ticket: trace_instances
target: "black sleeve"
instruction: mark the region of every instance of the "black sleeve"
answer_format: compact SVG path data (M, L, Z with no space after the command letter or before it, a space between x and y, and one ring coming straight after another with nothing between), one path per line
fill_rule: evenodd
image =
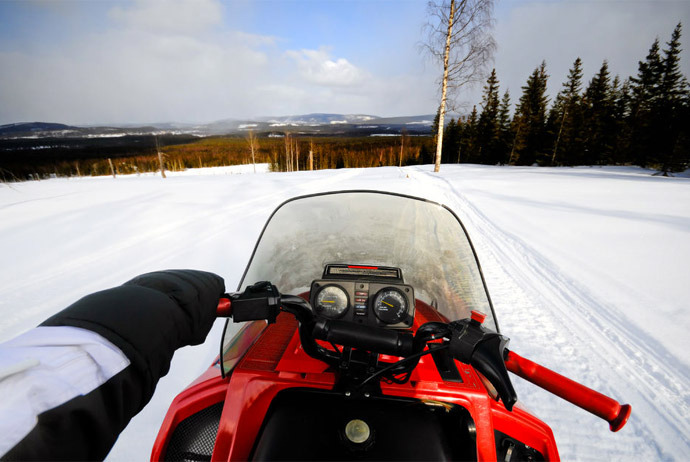
M38 416L38 423L31 432L2 458L6 460L90 460L103 459L127 424L150 400L158 380L168 372L173 354L179 347L203 343L214 321L218 301L224 290L224 280L215 274L189 270L169 270L142 275L118 287L87 296L45 321L41 326L70 326L82 328L98 333L120 349L130 359L130 365L91 393L77 397Z

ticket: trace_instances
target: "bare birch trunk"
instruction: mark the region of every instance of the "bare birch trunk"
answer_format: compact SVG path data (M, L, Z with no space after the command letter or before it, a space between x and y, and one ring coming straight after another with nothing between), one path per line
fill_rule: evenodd
M455 0L451 0L450 5L450 10L444 55L444 71L442 83L442 94L439 112L439 121L437 135L437 148L436 152L434 172L439 172L441 161L445 113L446 109L448 79L449 67L449 59L453 22L455 14Z
M403 166L402 165L402 161L404 146L404 134L401 134L401 142L399 160L399 167Z
M157 137L156 135L155 138L156 147L159 161L159 166L161 173L162 178L166 178L165 169L164 159L163 154L160 149Z
M111 158L108 158L108 160L112 176L114 177L112 178L116 178L116 174L113 163L112 162Z
M251 153L251 158L253 166L253 170L255 174L256 173L255 152L255 151L257 147L257 140L255 136L254 135L252 130L249 130L248 134L248 138L247 140L250 147Z
M289 154L290 148L289 150L290 136L286 131L285 136L285 158L286 160L285 171L288 172L290 171L290 161Z
M309 160L309 169L311 172L314 168L313 161L313 140L310 140Z

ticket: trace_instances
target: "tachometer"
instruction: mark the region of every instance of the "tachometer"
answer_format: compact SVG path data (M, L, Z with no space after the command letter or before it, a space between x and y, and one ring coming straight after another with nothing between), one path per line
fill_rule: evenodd
M387 324L394 324L403 322L406 320L408 312L408 303L405 295L398 290L393 288L386 288L378 292L374 301L374 305L373 310L378 319Z
M329 285L322 288L319 292L316 298L316 302L315 306L318 314L332 319L341 317L347 311L349 303L347 294L341 287L334 285Z

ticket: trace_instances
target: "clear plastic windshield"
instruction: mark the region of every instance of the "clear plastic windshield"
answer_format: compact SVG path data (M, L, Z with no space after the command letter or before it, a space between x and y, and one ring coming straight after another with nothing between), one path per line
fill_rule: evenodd
M299 294L308 291L313 280L321 278L325 265L331 263L385 266L401 268L405 283L413 286L418 299L434 307L449 320L468 318L471 310L478 310L488 315L484 326L497 330L491 306L474 252L465 231L454 214L439 204L404 196L373 192L340 192L303 197L286 202L271 217L262 234L240 285L240 290L259 281L271 281L283 293Z

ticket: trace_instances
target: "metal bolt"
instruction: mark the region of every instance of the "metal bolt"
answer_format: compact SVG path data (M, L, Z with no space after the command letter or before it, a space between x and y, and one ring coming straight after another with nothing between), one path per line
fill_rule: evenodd
M351 397L351 393L350 391L346 391L345 394L345 396L349 397L350 395Z

